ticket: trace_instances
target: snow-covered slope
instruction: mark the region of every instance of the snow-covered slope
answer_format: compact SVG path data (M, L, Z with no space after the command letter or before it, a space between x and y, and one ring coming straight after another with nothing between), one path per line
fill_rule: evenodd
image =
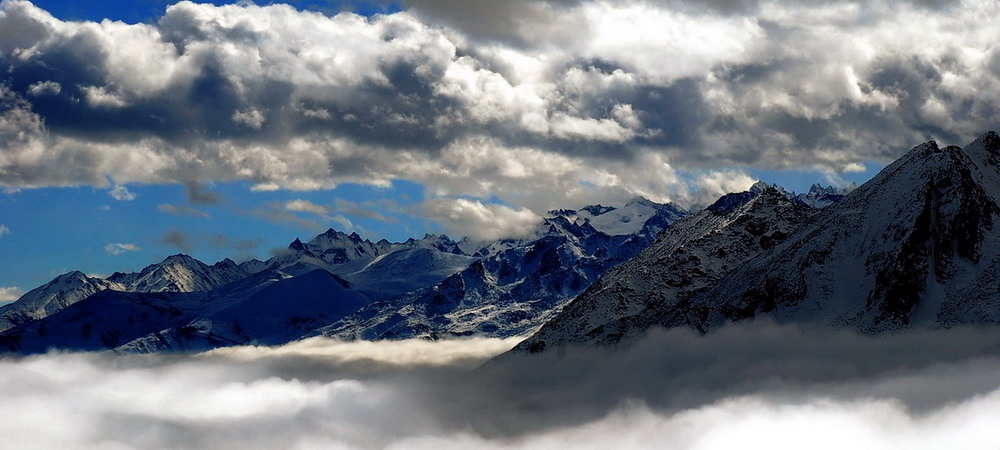
M393 244L383 240L376 243L360 237L357 233L347 234L331 228L306 243L297 238L282 252L263 263L263 267L268 270L278 270L294 275L298 275L318 269L341 273L350 272L366 265L379 256L397 249L400 244Z
M640 202L633 202L631 209L641 212L644 221L634 234L609 235L594 228L590 220L572 216L577 212L561 210L540 225L532 240L503 240L480 250L485 257L434 286L371 305L316 333L346 339L392 339L449 335L466 335L511 336L531 331L556 313L567 300L574 297L613 265L629 259L644 248L682 212L653 204L650 210L658 211L648 215ZM615 211L608 207L590 207L595 217Z
M46 284L27 293L16 301L0 308L0 332L28 321L44 318L105 289L132 292L188 292L207 291L245 277L249 274L229 259L209 266L189 256L180 254L171 256L159 263L151 265L136 273L116 273L106 279L88 276L78 271L63 274Z
M349 273L342 274L343 278L352 283L354 287L374 300L382 300L432 285L466 268L479 258L441 251L433 248L415 246L380 255L360 269Z
M397 244L389 244L391 250L404 249L429 249L441 252L459 255L465 254L458 242L454 241L445 235L426 234L423 238L419 239L409 238L405 242ZM383 240L379 242L384 245L389 241Z
M208 292L181 293L175 292L141 293L106 290L90 296L54 314L10 329L0 333L0 351L27 353L43 352L51 348L70 350L91 350L114 349L121 352L134 352L203 350L222 346L252 344L275 345L296 339L317 328L331 323L369 303L370 299L352 288L348 282L326 271L317 270L292 278L276 272L262 272Z
M451 255L465 255L458 243L443 235L428 234L419 240L411 238L402 243L393 243L383 239L377 242L363 239L356 233L348 234L331 229L304 243L298 239L294 240L285 251L260 264L252 263L252 267L271 270L278 270L296 275L318 269L322 269L341 275L353 273L364 269L379 257L402 250L424 249ZM442 269L434 266L431 271Z
M632 259L612 268L586 290L566 305L556 317L549 321L535 334L518 346L515 351L537 351L572 343L612 344L634 336L654 325L667 322L676 311L693 297L711 287L720 277L764 251L778 244L814 214L815 210L789 200L784 193L772 188L726 195L704 210L680 220L666 230L660 238Z
M311 249L304 243L300 239L296 238L288 247L263 263L264 271L280 271L294 276L306 273L313 270L320 269L332 270L333 266L319 257L316 252Z
M995 229L1000 210L997 200L1000 196L1000 137L990 131L963 149L954 146L942 148L932 141L918 146L839 202L823 210L818 219L770 253L735 271L690 307L704 318L692 325L706 329L725 322L766 315L782 321L804 321L851 326L872 333L918 324L944 326L966 323L1000 323L1000 230Z
M226 259L210 266L196 259L184 254L177 254L168 257L159 263L148 266L138 273L116 273L108 277L109 281L124 287L120 290L132 292L188 292L207 291L223 285L247 277L248 273L231 260Z
M322 330L322 334L347 339L372 339L422 337L434 337L440 334L475 334L499 335L516 334L536 325L562 301L576 294L603 271L606 261L587 254L581 249L589 245L588 238L609 239L587 225L577 226L560 217L549 221L553 233L526 245L519 245L474 263L466 269L433 286L388 301L375 303L335 324ZM580 237L568 232L567 228L585 235Z
M126 273L118 272L105 279L87 276L79 272L67 273L26 294L19 300L0 308L0 332L55 314L69 306L107 289L136 293L204 292L211 300L204 307L218 309L223 305L239 301L270 284L284 279L308 274L318 269L344 274L378 299L431 285L463 269L478 258L463 255L457 243L443 235L427 235L421 239L410 239L401 243L391 243L384 240L374 243L355 234L346 234L331 229L306 243L296 239L286 251L265 262L253 260L239 264L227 259L210 266L187 255L180 254L171 256L138 272ZM91 312L100 316L99 308L90 308Z
M239 267L249 274L254 274L262 271L267 268L267 263L263 261L256 259L251 259L239 263Z
M330 265L339 265L356 259L373 258L385 252L391 246L386 242L373 244L370 240L362 239L356 232L349 235L329 228L327 232L319 235L303 246L313 254Z
M110 349L152 332L189 319L205 293L129 293L105 290L75 303L56 313L32 322L27 323L0 333L0 351L18 352L23 354L44 352L50 349L73 350L99 350Z
M99 278L88 276L78 271L73 271L59 276L44 285L30 291L26 293L15 302L0 307L0 332L24 323L39 319L59 311L70 305L105 289L123 289L122 285Z
M201 313L185 323L157 330L118 346L117 351L146 353L161 351L198 350L231 345L277 345L299 338L312 330L331 323L371 302L367 297L352 288L348 282L324 270L319 269L299 276L278 280L247 296L237 292L236 297L209 298Z
M686 215L685 211L671 204L662 204L656 203L642 197L635 197L619 208L599 205L592 205L584 207L579 210L555 210L548 212L551 217L564 217L573 222L586 221L595 229L609 236L639 234L650 219L658 217L662 227L677 220Z

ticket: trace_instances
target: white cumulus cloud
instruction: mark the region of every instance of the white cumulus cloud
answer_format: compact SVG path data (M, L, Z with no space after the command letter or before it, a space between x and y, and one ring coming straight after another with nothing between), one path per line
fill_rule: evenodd
M424 207L429 217L441 223L453 234L459 236L467 236L474 239L485 240L492 240L506 238L520 238L529 236L541 221L541 217L526 208L517 209L505 205L481 202L462 198L453 199L439 198L425 202Z
M307 212L319 215L326 215L330 211L325 207L306 200L299 199L296 199L285 202L285 208L290 211Z
M141 250L141 248L134 244L128 243L110 243L105 246L105 250L108 254L115 255L119 255L128 252L132 252Z
M28 93L34 96L47 95L57 95L61 93L62 89L61 84L57 82L47 80L45 81L39 81L28 86Z
M254 129L260 129L265 121L265 117L262 112L256 109L250 109L248 110L241 110L237 111L233 114L232 119L235 122L240 123Z
M110 196L116 200L121 201L131 201L137 198L137 194L133 193L127 189L127 187L123 185L116 185L109 193Z
M0 287L0 305L14 301L21 297L24 293L24 291L17 287Z

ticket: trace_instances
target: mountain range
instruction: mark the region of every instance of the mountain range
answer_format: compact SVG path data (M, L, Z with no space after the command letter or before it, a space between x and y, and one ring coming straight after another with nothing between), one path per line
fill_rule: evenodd
M124 352L190 351L237 344L278 344L310 335L325 334L346 338L433 337L481 332L499 336L519 335L535 328L611 266L631 258L686 212L676 207L636 198L622 207L588 206L578 211L564 210L544 220L530 237L489 242L455 241L440 234L398 243L375 242L331 229L306 242L297 239L266 261L252 260L237 264L228 259L210 266L185 255L175 255L135 273L116 273L104 279L75 272L62 275L0 309L0 348L20 352L39 352L51 348L84 350L113 349ZM418 308L441 293L453 304L449 307ZM399 326L387 334L387 317L399 317L401 310L409 327ZM475 323L463 319L473 313L483 313Z
M726 324L756 318L850 328L873 334L914 326L935 327L1000 322L1000 239L994 227L1000 214L1000 136L990 131L963 148L927 142L912 149L864 185L829 189L816 184L800 195L760 182L744 192L727 194L703 209L694 212L636 197L621 207L597 205L550 211L529 237L482 242L431 235L396 243L370 240L331 229L306 242L297 239L266 261L223 261L210 265L179 254L135 272L96 277L69 272L0 308L0 350L27 353L58 349L130 352L195 351L230 345L274 345L312 336L367 340L464 336L530 336L511 351L530 354L571 345L625 345L653 327L688 327L706 334Z

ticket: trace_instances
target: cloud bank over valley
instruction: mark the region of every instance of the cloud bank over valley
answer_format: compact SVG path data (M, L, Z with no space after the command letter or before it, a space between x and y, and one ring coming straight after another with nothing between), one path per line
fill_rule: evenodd
M995 425L1000 416L1000 361L996 352L1000 339L995 330L968 328L906 332L878 337L862 336L846 330L808 330L793 326L758 323L733 326L703 337L685 330L655 331L629 349L616 352L576 349L563 354L501 359L479 367L482 362L514 345L518 339L498 340L343 342L315 339L276 348L238 347L191 355L119 356L108 354L53 354L0 360L0 386L7 395L0 409L3 446L102 448L198 447L371 448L605 448L612 446L689 449L729 448L734 446L781 448L994 448L1000 441Z

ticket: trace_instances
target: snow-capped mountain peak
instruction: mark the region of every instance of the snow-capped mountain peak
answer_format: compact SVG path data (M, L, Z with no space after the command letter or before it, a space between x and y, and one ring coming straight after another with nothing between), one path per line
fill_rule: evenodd
M592 205L585 206L579 210L582 212L586 212L593 216L598 216L617 209L610 206L605 206L598 204Z
M655 208L662 205L650 200L642 196L635 196L630 199L625 203L624 208L627 208L631 206L645 206Z
M116 273L107 279L122 286L121 290L135 292L187 292L208 291L225 284L249 276L247 272L230 260L225 260L210 266L186 254L176 254L168 257L159 263L149 265L137 273Z
M818 183L811 185L808 191L804 193L799 193L791 192L776 184L771 184L761 181L757 181L744 193L736 193L736 197L731 197L726 200L727 202L734 201L738 202L740 198L746 200L768 188L774 189L791 200L801 204L815 208L823 208L833 204L841 200L845 195L853 190L857 187L854 183L843 187L829 186L824 186ZM734 195L729 193L724 199L728 196Z
M570 221L580 223L587 222L595 229L610 236L635 234L642 231L644 226L651 220L658 223L657 227L661 229L667 224L672 223L687 213L683 210L671 204L660 204L639 196L630 199L621 208L599 205L589 205L578 210L564 209L548 211L551 217L563 217Z
M297 237L294 241L289 244L288 249L296 251L308 251L308 250L304 243L298 238Z
M179 264L192 266L197 264L199 262L191 256L181 253L177 254L171 255L165 258L161 264Z
M845 195L857 188L856 184L852 182L848 185L843 187L829 186L823 186L818 183L811 185L807 193L809 195L817 196L828 195Z
M825 187L817 183L811 186L808 192L795 195L791 197L793 201L816 208L825 208L841 200L849 193L858 187L853 183L844 187L828 186Z
M0 332L26 322L43 318L89 296L106 289L122 289L122 285L95 277L91 277L79 271L72 271L58 276L49 282L22 295L17 301L0 307Z
M718 213L727 213L740 207L749 202L763 192L763 189L756 190L752 189L744 192L725 194L713 203L705 208L706 210Z
M770 184L763 181L758 180L752 185L748 188L748 192L758 194L768 188L774 189L786 196L788 195L788 192L782 187L776 184Z
M462 249L460 245L444 234L439 235L427 233L423 238L418 240L411 238L402 244L392 247L425 248L432 249L448 253L459 255L467 254Z

